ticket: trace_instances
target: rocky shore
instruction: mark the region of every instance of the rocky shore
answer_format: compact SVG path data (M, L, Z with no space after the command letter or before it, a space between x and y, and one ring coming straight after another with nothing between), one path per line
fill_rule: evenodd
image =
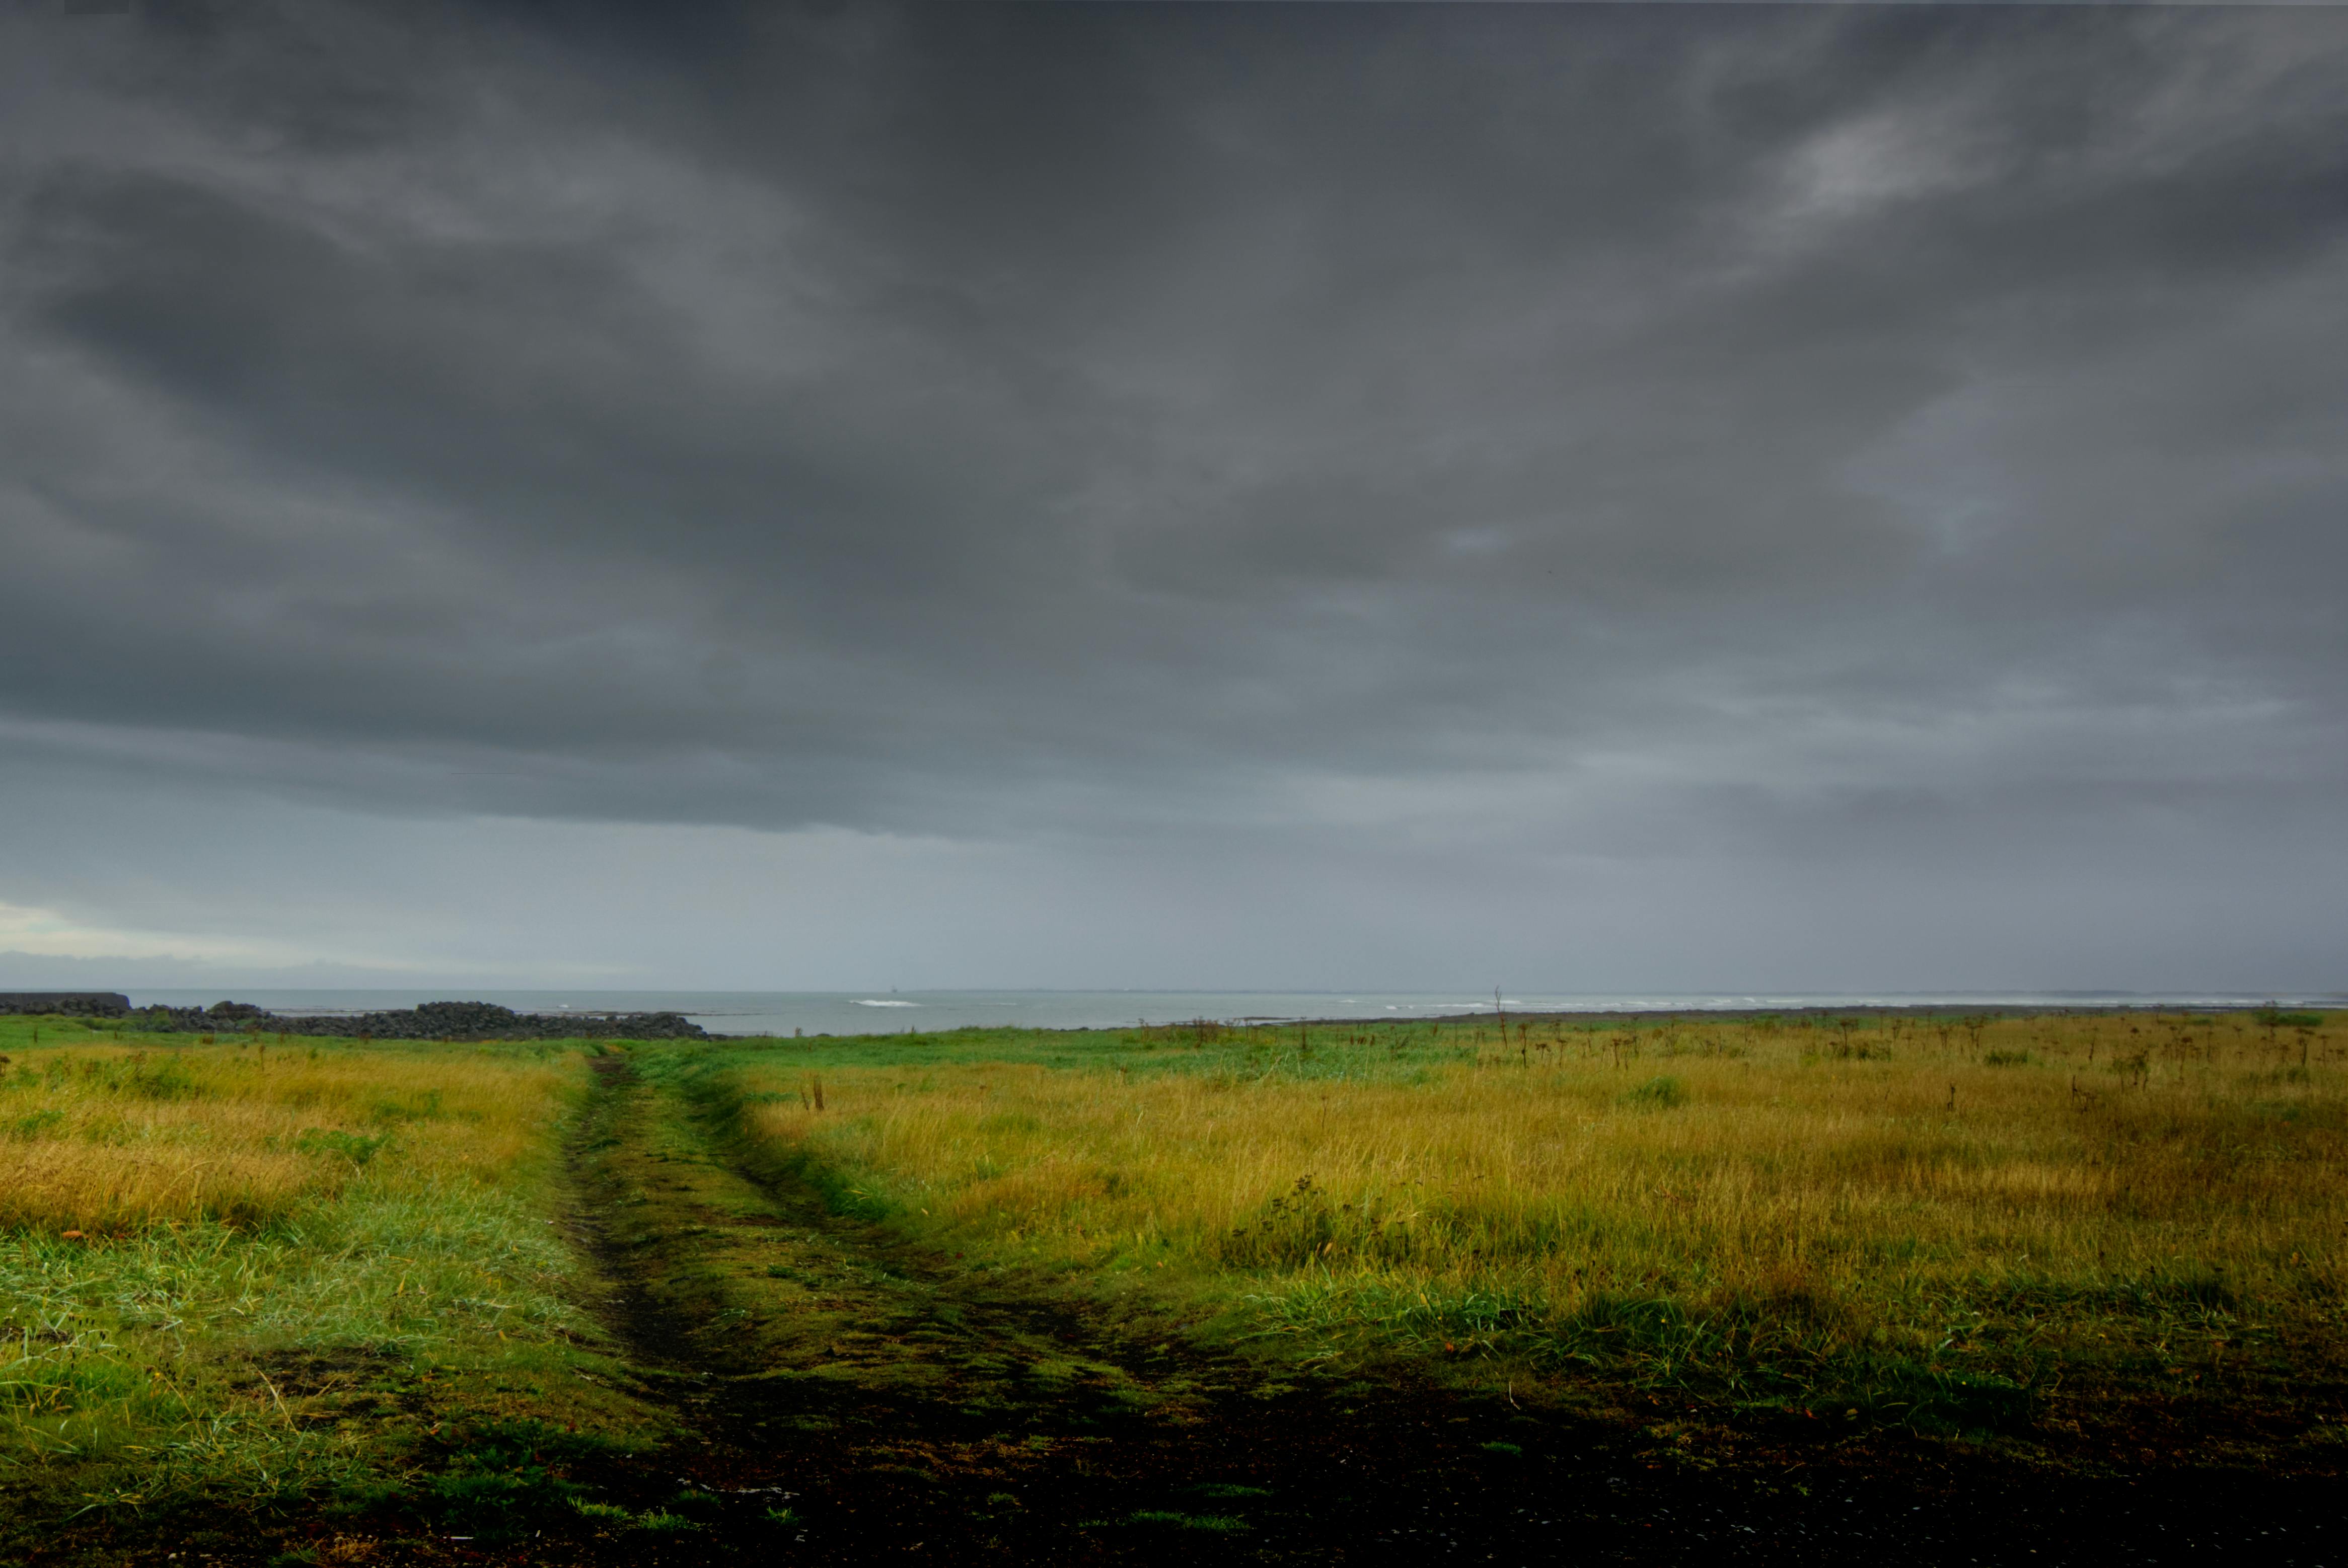
M118 1014L131 1029L163 1033L259 1033L398 1040L448 1040L592 1038L664 1039L707 1037L700 1026L674 1012L527 1014L483 1002L439 1001L403 1010L324 1015L275 1014L249 1004L223 1001L208 1008L152 1006Z
M120 993L100 992L0 992L0 1015L26 1016L125 1016L130 1012L129 998Z

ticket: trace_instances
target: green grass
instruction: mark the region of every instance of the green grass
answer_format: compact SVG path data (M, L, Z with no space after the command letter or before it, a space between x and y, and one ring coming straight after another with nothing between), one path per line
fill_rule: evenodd
M1251 1528L1245 1521L1235 1516L1220 1514L1193 1514L1177 1511L1147 1510L1135 1511L1128 1517L1130 1523L1140 1525L1150 1525L1212 1533L1236 1533L1247 1532Z
M1025 1289L1083 1293L1128 1320L1176 1322L1263 1356L1331 1369L1398 1362L1477 1385L1696 1398L1717 1408L1983 1435L2166 1410L2192 1422L2260 1410L2301 1425L2348 1363L2342 1277L2348 1257L2348 1036L2329 1015L2289 1029L2244 1015L1581 1020L1066 1032L971 1031L879 1039L752 1042L636 1052L642 1068L740 1130L759 1161L822 1191L831 1207L1025 1282Z
M582 1307L592 1272L561 1223L578 1201L562 1154L573 1129L591 1153L587 1186L647 1298L691 1324L700 1353L789 1381L931 1400L1004 1423L1049 1398L1099 1422L1182 1415L1235 1389L1130 1371L1018 1324L1041 1302L1137 1346L1203 1342L1252 1362L1266 1389L1309 1376L1429 1377L1531 1401L1688 1400L1721 1415L1984 1436L2160 1419L2177 1433L2232 1419L2264 1458L2334 1441L2319 1408L2348 1375L2348 1032L2334 1015L1565 1021L1033 1031L646 1045L624 1047L638 1082L592 1092L577 1047L148 1037L76 1021L0 1018L0 1561L69 1532L203 1505L257 1517L296 1501L396 1515L493 1540L560 1518L611 1533L692 1540L698 1496L621 1507L576 1477L669 1433ZM1233 1514L1167 1511L1117 1520L1118 1528L1236 1532ZM1005 1307L982 1333L953 1315Z
M1622 1099L1626 1105L1656 1109L1670 1109L1687 1103L1688 1092L1680 1078L1668 1075L1660 1075L1649 1079L1625 1093Z
M579 1080L563 1050L279 1048L125 1040L56 1020L5 1019L0 1032L1 1173L33 1171L54 1217L0 1230L0 1560L57 1530L163 1517L182 1505L255 1511L304 1499L463 1522L485 1535L571 1497L550 1463L653 1440L663 1420L615 1388L618 1369L580 1304L582 1265L554 1222L565 1208L557 1140ZM86 1232L74 1223L115 1168L126 1176L177 1162L249 1193L215 1201L159 1187L147 1223L124 1216ZM419 1071L446 1090L407 1088Z

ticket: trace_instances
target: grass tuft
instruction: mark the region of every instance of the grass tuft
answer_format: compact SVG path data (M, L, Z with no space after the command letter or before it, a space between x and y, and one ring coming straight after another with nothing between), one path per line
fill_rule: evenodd
M1236 1533L1249 1531L1252 1528L1244 1520L1235 1516L1220 1514L1191 1514L1177 1511L1147 1510L1134 1511L1128 1517L1131 1523L1216 1533Z
M1686 1103L1689 1097L1687 1089L1680 1078L1666 1074L1650 1078L1624 1095L1622 1102L1632 1107L1647 1109L1674 1109Z

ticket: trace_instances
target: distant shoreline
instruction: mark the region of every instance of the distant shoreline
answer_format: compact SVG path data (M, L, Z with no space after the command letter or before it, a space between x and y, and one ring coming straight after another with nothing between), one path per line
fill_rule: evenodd
M1266 1016L1176 1019L1144 1025L1054 1026L1005 1024L962 1026L972 1030L1013 1028L1029 1032L1083 1033L1141 1027L1176 1031L1202 1023L1220 1027L1280 1028L1461 1024L1498 1020L1621 1022L1671 1021L1749 1022L1765 1019L1866 1017L2050 1017L2126 1013L2183 1015L2254 1013L2271 1008L2291 1012L2348 1012L2348 997L2322 1001L2127 1002L2101 1001L2069 1004L1948 1004L1828 1006L1810 1005L1752 1008L1610 1009L1560 1010L1531 1007L1404 1016L1392 1014L1316 1017ZM731 1034L711 1031L706 1037L716 1041L789 1038L763 1033ZM873 1037L897 1037L889 1031L864 1031ZM860 1037L831 1032L808 1037ZM955 1029L896 1032L947 1034Z
M1687 1018L1730 1020L1818 1016L2048 1016L2117 1013L2240 1013L2274 1008L2297 1011L2348 1011L2348 997L2322 1002L2257 1000L2191 1002L2158 1001L2133 1002L2100 1000L2064 1004L1942 1003L1898 1005L1861 1004L1846 1006L1807 1004L1773 1007L1615 1009L1505 1008L1505 1016L1516 1018L1628 1019ZM1387 1023L1401 1021L1390 1015L1300 1020L1308 1024ZM1497 1011L1428 1016L1410 1021L1455 1022L1496 1017ZM1264 1018L1234 1020L1238 1022L1295 1022L1299 1020Z
M712 1029L692 1018L731 1021L737 1015L690 1007L511 1007L484 1001L433 1001L395 1009L291 1006L282 993L273 1007L229 1000L208 1006L131 1006L124 993L83 991L0 993L0 1014L106 1019L145 1033L267 1033L323 1037L398 1038L697 1038L736 1040L875 1037L1002 1029L1056 1033L1141 1028L1179 1030L1202 1022L1222 1027L1329 1029L1465 1025L1499 1018L1563 1026L1736 1024L1775 1018L1798 1025L1827 1019L2004 1018L2134 1015L2240 1015L2265 1010L2332 1013L2348 1010L2348 995L2137 997L2113 995L1972 1000L1951 996L1915 1001L1805 999L1776 1005L1560 1006L1558 998L1484 1004L1437 1003L1443 1010L1362 1013L1201 1013L1142 1019L968 1018L950 1023L952 1003L905 1002L906 1015L866 1015L848 1028L837 1018L747 1030ZM1202 1000L1352 1001L1324 995L1198 993ZM874 1027L887 1016L909 1027Z

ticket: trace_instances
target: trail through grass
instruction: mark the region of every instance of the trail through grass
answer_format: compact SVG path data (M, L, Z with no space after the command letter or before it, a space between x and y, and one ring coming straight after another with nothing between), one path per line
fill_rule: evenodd
M835 1202L942 1246L1025 1268L1082 1273L1104 1297L1140 1295L1217 1314L1230 1331L1290 1336L1305 1357L1369 1366L1398 1357L1452 1363L1468 1376L1604 1379L1943 1429L2021 1429L2038 1414L2094 1418L2107 1402L2291 1402L2301 1386L2340 1387L2348 1238L2348 1034L2322 1017L2091 1016L2087 1017L1578 1022L1103 1033L1088 1037L794 1043L672 1057L705 1097L729 1098L746 1134L830 1189Z
M576 1046L147 1039L64 1020L0 1019L0 1564L39 1552L115 1563L158 1533L293 1541L321 1562L432 1562L446 1541L528 1562L703 1562L714 1542L830 1562L862 1540L999 1557L1147 1555L1182 1542L1308 1556L1329 1531L1375 1552L1539 1483L1588 1521L1617 1518L1600 1462L1679 1477L1841 1464L2095 1467L2232 1463L2332 1475L2343 1455L2348 1182L2348 1033L2333 1015L1469 1021Z

